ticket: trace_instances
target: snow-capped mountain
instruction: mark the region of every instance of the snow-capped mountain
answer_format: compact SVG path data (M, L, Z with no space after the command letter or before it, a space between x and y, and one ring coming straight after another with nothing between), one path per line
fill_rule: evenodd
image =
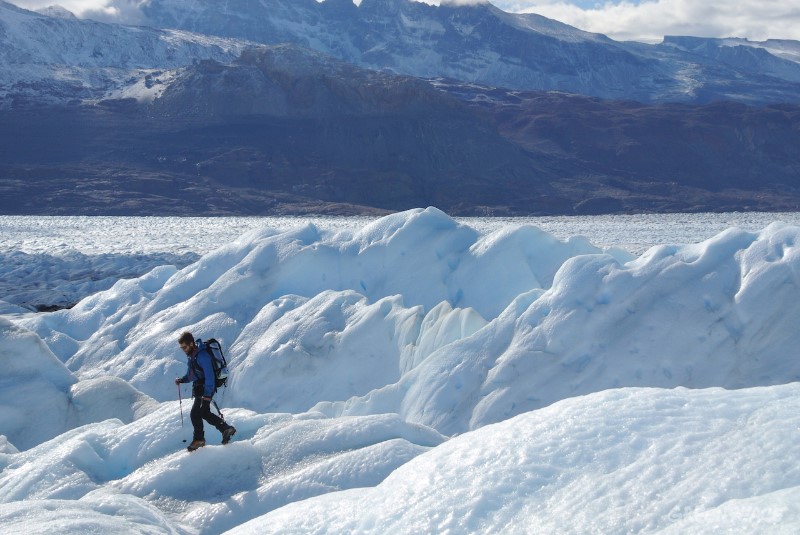
M296 45L250 47L229 64L208 59L175 70L156 73L105 94L113 97L79 106L14 107L0 112L0 213L34 214L167 214L364 213L433 204L454 214L577 214L639 211L795 210L800 204L800 193L794 185L800 153L800 108L795 105L759 107L733 103L702 105L649 105L558 93L526 92L426 80L360 68Z
M508 14L487 2L470 5L445 4L438 7L409 0L364 0L357 6L350 0L265 0L233 3L210 0L152 0L142 4L141 11L149 25L274 44L292 42L370 69L390 69L399 73L428 78L445 77L487 85L519 89L558 90L607 98L649 101L707 102L724 98L750 102L796 101L800 95L800 63L785 50L798 50L790 41L761 46L729 40L720 43L720 56L696 51L693 47L675 46L674 39L661 45L619 42L533 14Z
M110 91L126 87L162 71L182 67L200 59L233 60L247 45L243 41L192 34L178 30L161 30L101 23L72 17L63 9L48 9L40 13L24 10L0 0L0 68L3 74L0 78L0 107L8 107L32 100L62 102L102 98Z
M507 14L489 5L435 7L404 0L365 0L358 7L348 0L274 0L228 3L185 0L142 2L140 19L165 27L129 26L76 19L62 9L31 12L0 2L0 213L193 214L198 206L210 206L214 214L313 213L366 213L434 205L456 214L557 214L650 211L795 210L800 202L796 181L800 127L800 78L795 43L669 38L661 46L617 42L540 17ZM468 82L475 79L502 80L512 85L557 88L588 95L522 90ZM653 100L644 104L591 97L597 95ZM705 103L725 97L754 105ZM418 69L423 76L450 76L427 79L398 73ZM296 42L269 46L267 40Z
M265 0L233 3L208 0L152 0L140 3L136 20L146 25L134 27L76 19L63 9L49 8L37 14L0 1L0 65L4 73L0 88L6 107L17 98L54 99L64 101L104 98L114 89L129 97L157 93L160 71L168 71L205 58L228 63L249 45L293 43L368 69L384 70L424 78L445 78L491 86L530 90L556 90L604 98L659 102L705 103L716 100L736 100L749 103L797 102L800 98L800 43L793 41L752 42L739 39L718 40L686 37L668 37L659 45L615 41L533 14L509 14L488 3L434 6L409 0L364 0L357 6L350 0Z
M787 40L770 40L762 42L733 38L722 39L689 37L685 36L665 36L663 45L706 57L745 72L760 72L766 75L794 82L800 82L800 42Z

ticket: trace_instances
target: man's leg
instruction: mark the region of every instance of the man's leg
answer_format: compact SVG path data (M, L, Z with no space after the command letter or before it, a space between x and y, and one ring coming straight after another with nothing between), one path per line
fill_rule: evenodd
M221 432L229 426L218 415L214 414L211 410L212 401L204 401L203 404L202 418Z
M203 419L215 427L223 436L222 444L227 444L236 431L234 427L228 424L219 416L211 412L211 401L204 401L203 406L205 410L203 412Z
M204 411L202 395L195 395L193 405L190 414L190 419L192 423L194 431L193 432L193 441L204 441L204 427L203 423Z

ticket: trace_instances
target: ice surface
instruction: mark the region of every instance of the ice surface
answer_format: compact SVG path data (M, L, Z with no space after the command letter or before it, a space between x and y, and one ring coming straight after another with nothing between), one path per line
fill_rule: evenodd
M0 398L0 432L17 448L28 448L68 430L68 392L76 380L71 372L59 362L43 342L32 333L16 326L0 317L0 346L2 350L3 394ZM38 425L30 425L35 420Z
M69 216L47 217L0 215L0 300L30 309L38 305L62 307L75 304L82 298L111 286L117 278L139 277L158 265L169 264L182 268L206 254L252 230L269 228L282 232L310 223L326 231L357 230L376 218L364 217L221 217L208 218ZM693 243L707 239L731 226L756 232L776 220L800 225L800 213L716 213L712 214L652 214L595 216L589 217L561 216L512 218L486 217L455 218L483 235L527 225L543 230L562 242L580 235L602 249L614 247L637 255L658 244ZM0 314L24 313L0 304Z
M800 340L794 321L800 311L800 227L777 223L759 230L732 228L698 243L658 245L637 256L576 237L560 238L528 224L481 231L432 209L408 211L354 226L330 228L313 222L287 228L257 226L186 266L160 265L83 299L71 309L33 315L11 308L0 321L0 386L0 522L4 533L307 533L366 533L691 532L794 533L800 529L798 450L800 427L800 362L793 356ZM223 341L229 359L232 385L215 396L238 431L232 444L221 447L219 432L206 426L207 447L189 455L183 448L191 437L189 387L178 393L172 379L186 371L176 340L184 329ZM70 256L81 266L91 254Z
M335 493L288 506L236 528L229 533L605 533L656 532L673 524L674 532L695 532L695 526L712 532L715 526L706 522L724 518L724 525L739 533L789 532L789 522L796 528L800 506L796 500L800 470L794 461L800 453L800 386L796 385L738 391L700 390L619 389L572 399L455 438L401 467L378 486ZM766 505L767 514L753 515L758 504Z
M128 535L177 534L182 532L171 527L168 519L159 509L139 499L124 495L89 497L78 500L29 500L9 503L0 505L0 517L3 523L3 533L9 535L41 535L57 533L94 533Z

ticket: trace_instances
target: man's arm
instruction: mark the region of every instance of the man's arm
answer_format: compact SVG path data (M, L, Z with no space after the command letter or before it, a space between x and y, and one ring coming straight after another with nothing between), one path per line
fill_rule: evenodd
M190 381L189 376L190 371L187 365L187 371L185 375L181 377L175 379L175 383L177 384L186 383Z

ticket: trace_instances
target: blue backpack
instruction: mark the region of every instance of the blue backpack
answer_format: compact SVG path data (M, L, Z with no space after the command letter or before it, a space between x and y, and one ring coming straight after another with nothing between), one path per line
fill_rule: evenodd
M215 378L215 387L218 388L226 386L229 375L227 364L220 342L213 338L206 340L204 348L210 355ZM202 347L203 341L197 338L196 343L198 347Z

